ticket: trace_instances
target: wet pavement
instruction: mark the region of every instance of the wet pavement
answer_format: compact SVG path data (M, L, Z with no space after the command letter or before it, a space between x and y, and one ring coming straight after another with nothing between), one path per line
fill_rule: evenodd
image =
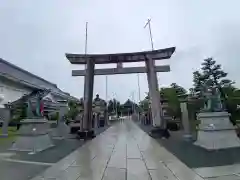
M149 136L136 125L132 122L127 120L124 122L116 123L107 130L72 153L67 156L63 159L49 168L41 174L31 180L204 180L192 170L189 168L163 147L155 140Z

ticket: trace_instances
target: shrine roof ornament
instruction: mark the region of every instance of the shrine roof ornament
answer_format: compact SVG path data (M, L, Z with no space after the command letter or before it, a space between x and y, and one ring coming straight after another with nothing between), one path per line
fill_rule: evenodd
M170 47L170 48L154 50L152 51L147 51L130 53L126 53L108 54L72 54L66 53L66 56L68 60L69 60L71 64L86 64L87 60L94 60L95 64L99 64L118 63L137 62L140 62L145 60L146 58L146 56L153 59L154 60L168 59L171 57L175 50L175 47Z

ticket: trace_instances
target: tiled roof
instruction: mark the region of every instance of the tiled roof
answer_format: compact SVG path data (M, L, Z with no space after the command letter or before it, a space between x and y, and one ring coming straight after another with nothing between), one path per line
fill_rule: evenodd
M13 80L32 88L41 89L48 89L55 94L59 94L61 96L66 96L70 97L70 95L69 94L62 91L57 87L57 85L50 82L25 70L0 58L0 76Z

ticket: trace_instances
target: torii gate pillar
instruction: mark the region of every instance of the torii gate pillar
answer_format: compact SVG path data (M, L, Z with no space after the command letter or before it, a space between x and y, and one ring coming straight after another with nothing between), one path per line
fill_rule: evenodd
M162 114L162 109L160 103L160 95L158 87L158 83L157 76L154 66L155 68L155 61L150 58L146 58L145 63L146 64L147 76L149 91L151 105L152 121L152 125L155 127L159 127L163 129L167 128L166 127L166 124L163 119Z
M87 131L90 129L91 129L92 113L92 101L93 97L94 79L94 71L95 65L94 60L90 60L86 62L88 63L87 64L86 73L84 80L84 114L83 125L82 129L83 131Z

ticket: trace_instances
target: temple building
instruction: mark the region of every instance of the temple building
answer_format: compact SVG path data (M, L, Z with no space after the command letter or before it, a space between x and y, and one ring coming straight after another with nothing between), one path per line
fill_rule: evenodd
M53 100L57 102L58 101L79 100L77 98L73 97L68 93L64 92L57 87L57 85L50 82L25 70L0 58L0 107L2 107L3 108L5 104L11 103L17 100L22 97L27 95L37 90L46 90L49 92L45 98Z

